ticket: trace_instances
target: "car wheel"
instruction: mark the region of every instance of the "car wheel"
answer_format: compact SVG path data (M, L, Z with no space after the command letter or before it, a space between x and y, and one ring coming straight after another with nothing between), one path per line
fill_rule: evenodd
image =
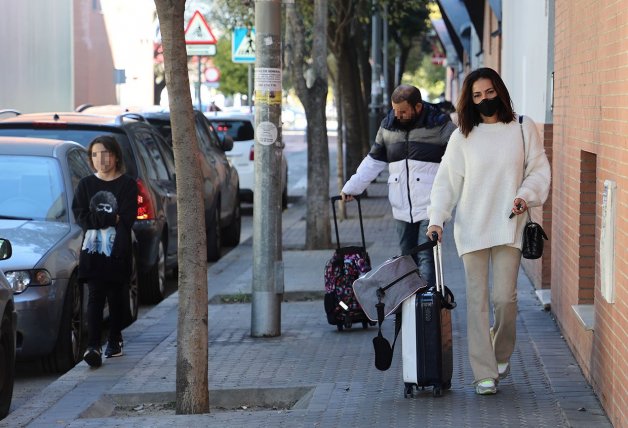
M125 316L125 321L124 323L125 327L131 324L136 321L138 316L139 298L139 292L138 273L136 262L136 258L135 253L133 253L132 264L132 268L131 277L128 285L125 286L125 296L128 296L128 300L129 304Z
M144 274L140 283L140 294L146 303L157 303L163 300L165 296L166 280L165 253L163 241L159 240L158 247L158 257L156 263L151 267L149 271Z
M63 373L69 370L73 367L81 360L83 351L85 347L85 338L83 332L84 321L83 320L83 309L82 288L76 277L72 276L68 284L59 328L56 343L51 354L43 358L43 366L46 371L51 372Z
M14 383L15 367L15 340L13 331L12 318L10 313L3 314L0 326L0 419L4 418L9 412Z
M220 258L221 252L222 240L220 222L220 208L218 204L213 211L213 218L208 219L211 221L206 221L206 233L207 261L211 262L216 261Z
M237 246L240 242L241 228L241 214L239 196L235 202L231 222L229 226L223 230L223 244L229 247L233 247Z

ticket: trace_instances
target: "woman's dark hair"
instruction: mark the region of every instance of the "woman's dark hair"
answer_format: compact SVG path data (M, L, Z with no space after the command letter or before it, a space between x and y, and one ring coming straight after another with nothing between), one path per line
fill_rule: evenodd
M491 80L498 97L501 101L497 111L497 115L499 122L508 123L516 119L509 93L503 81L497 72L490 68L480 68L473 71L467 75L463 83L462 88L456 108L458 116L458 125L461 133L466 137L472 131L473 127L482 122L480 114L475 107L473 100L473 84L478 80L484 78Z
M422 99L421 94L419 89L414 86L402 84L397 87L393 92L391 96L391 101L397 104L401 103L405 101L412 107L415 107L417 104L422 103Z
M91 167L96 170L93 163L92 154L93 146L96 144L102 144L106 150L114 154L116 158L116 171L122 173L126 171L124 163L120 146L116 139L112 136L108 135L101 135L92 140L87 149L88 153L89 161Z

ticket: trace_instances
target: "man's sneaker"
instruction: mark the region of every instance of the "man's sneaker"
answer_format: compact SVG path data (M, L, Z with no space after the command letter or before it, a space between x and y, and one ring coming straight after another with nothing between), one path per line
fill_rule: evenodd
M508 375L510 371L510 366L508 362L504 363L498 363L497 367L498 365L499 380L501 380L505 379Z
M114 357L118 357L123 355L122 346L123 348L123 342L121 341L108 341L107 346L105 352L105 357L108 358Z
M475 386L476 394L481 395L489 395L496 394L497 390L495 380L491 378L487 378L477 382Z
M101 350L98 348L89 347L85 353L83 358L89 366L94 367L100 367L102 364Z

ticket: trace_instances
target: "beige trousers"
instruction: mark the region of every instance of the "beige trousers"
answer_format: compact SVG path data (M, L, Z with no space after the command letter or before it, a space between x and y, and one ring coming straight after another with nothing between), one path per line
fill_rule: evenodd
M503 363L508 362L514 350L516 334L517 296L516 286L518 271L521 259L521 253L519 249L507 246L498 246L465 254L462 256L466 277L467 323L467 336L470 362L474 376L476 382L486 378L498 379L497 363ZM489 264L491 265L493 277L491 298L493 307L494 321L492 328L489 327Z

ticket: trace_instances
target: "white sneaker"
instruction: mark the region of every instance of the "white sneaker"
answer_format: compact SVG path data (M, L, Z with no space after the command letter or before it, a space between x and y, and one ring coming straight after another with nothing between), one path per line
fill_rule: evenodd
M497 364L498 368L499 380L502 380L507 377L510 371L510 367L509 362L504 362L506 363L499 363Z
M476 383L475 388L476 394L481 395L491 395L496 394L497 390L495 380L491 378L487 378L482 380L481 380Z

